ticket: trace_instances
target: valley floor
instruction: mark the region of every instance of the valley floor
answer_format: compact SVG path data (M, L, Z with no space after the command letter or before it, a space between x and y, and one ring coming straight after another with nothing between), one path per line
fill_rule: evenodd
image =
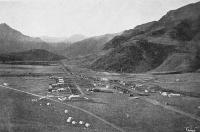
M73 132L83 131L92 132L118 132L116 131L125 132L182 132L190 130L200 131L200 80L200 73L195 73L163 75L139 74L122 74L102 72L95 72L90 70L59 62L58 65L50 66L16 65L0 65L0 103L1 107L0 112L0 131L9 132L60 132L64 131ZM55 83L55 80L48 78L51 76L58 76L64 78L65 83L68 84L73 83L76 88L80 93L80 98L68 99L70 94L59 92L48 92L49 84ZM93 92L94 89L103 90L100 92ZM156 88L151 92L150 86ZM72 117L72 121L67 121L69 117ZM86 122L91 125L87 127L85 126ZM79 124L80 120L84 122L83 124ZM60 100L60 98L65 98L64 100ZM109 92L104 88L109 89Z

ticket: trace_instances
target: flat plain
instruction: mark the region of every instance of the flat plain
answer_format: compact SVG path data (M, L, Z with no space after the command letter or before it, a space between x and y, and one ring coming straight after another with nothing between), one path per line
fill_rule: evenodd
M124 74L101 72L97 72L71 65L58 63L58 65L50 66L24 65L0 65L0 101L1 107L0 114L2 118L0 120L0 131L28 132L50 132L48 131L57 132L67 131L70 132L84 131L111 132L121 131L128 132L153 132L157 131L168 132L182 132L186 131L186 128L199 130L200 124L200 103L199 96L200 92L199 88L200 84L200 73L173 74L167 75L137 74ZM88 99L81 99L68 100L69 95L57 92L54 93L48 92L49 84L55 83L55 80L48 78L51 76L56 76L63 77L66 84L69 79L84 93L80 96L86 97ZM130 98L130 94L116 90L112 93L100 92L91 92L87 89L96 88L93 83L98 83L101 85L108 85L110 90L117 86L127 90L130 90L134 96ZM166 97L163 93L167 90L172 90L180 94L180 96L168 96L172 91L168 91ZM159 91L150 92L149 88L150 86L159 87ZM88 127L78 123L80 121L87 122L91 125ZM72 117L75 122L75 124L67 122L68 117ZM110 80L117 80L116 83L100 80L103 78ZM59 100L59 97L66 97L66 100ZM141 93L145 93L149 95L138 94L138 90ZM122 83L130 83L132 84L127 86ZM130 86L134 84L135 89ZM64 113L66 109L68 112Z

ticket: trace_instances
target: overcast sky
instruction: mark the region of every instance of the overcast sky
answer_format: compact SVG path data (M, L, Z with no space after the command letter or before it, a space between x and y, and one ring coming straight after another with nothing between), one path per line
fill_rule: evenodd
M160 19L164 15L170 10L176 9L187 4L199 1L200 0L0 0L0 22L5 23L27 35L32 36L45 36L64 37L69 36L73 34L82 34L88 36L101 35L101 34L118 32L135 27L136 25L151 21Z

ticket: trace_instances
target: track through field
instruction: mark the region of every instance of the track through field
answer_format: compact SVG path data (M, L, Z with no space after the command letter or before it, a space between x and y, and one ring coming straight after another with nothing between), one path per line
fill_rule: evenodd
M101 121L115 129L121 132L126 132L121 128L119 127L114 124L113 124L98 116L86 110L76 106L61 102L57 100L55 100L51 98L45 96L46 100L47 99L51 101L65 105L72 108L77 109L92 116L93 117ZM41 97L45 97L43 96L36 94L20 90L6 86L0 85L0 88L3 88L12 90L23 93L37 97L41 98Z

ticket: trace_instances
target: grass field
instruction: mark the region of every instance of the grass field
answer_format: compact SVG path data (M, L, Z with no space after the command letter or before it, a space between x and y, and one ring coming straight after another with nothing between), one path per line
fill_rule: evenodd
M120 131L131 132L182 132L186 131L186 127L199 131L200 121L180 113L183 112L191 114L198 118L200 117L200 109L197 107L200 106L200 100L196 97L184 96L170 97L162 96L159 92L151 93L146 97L139 97L139 99L134 99L125 94L117 92L113 93L102 93L88 92L87 89L93 87L93 80L89 78L103 78L116 79L126 81L132 81L137 84L147 85L158 85L162 88L167 89L172 89L178 91L200 93L199 84L200 75L199 73L164 75L132 74L100 73L76 67L68 66L74 75L66 73L61 65L53 66L19 65L0 65L0 84L7 83L9 87L27 92L34 94L33 95L10 89L0 86L0 102L1 106L0 115L0 131L15 132L51 132L60 132L64 131L71 132L83 131L110 132ZM64 101L60 101L55 97L38 100L39 96L54 95L47 91L49 84L56 82L48 77L52 75L55 76L61 76L73 80L75 84L79 86L89 100ZM86 128L82 125L74 125L65 122L70 115L77 121L82 120L91 124L90 128ZM157 101L162 105L156 105L156 103L151 103L150 100ZM165 108L166 102L168 107L173 108L172 110ZM69 110L68 114L63 113L65 109ZM88 78L81 78L80 75L81 74ZM181 112L172 111L174 110L180 110ZM50 106L46 104L50 102Z

